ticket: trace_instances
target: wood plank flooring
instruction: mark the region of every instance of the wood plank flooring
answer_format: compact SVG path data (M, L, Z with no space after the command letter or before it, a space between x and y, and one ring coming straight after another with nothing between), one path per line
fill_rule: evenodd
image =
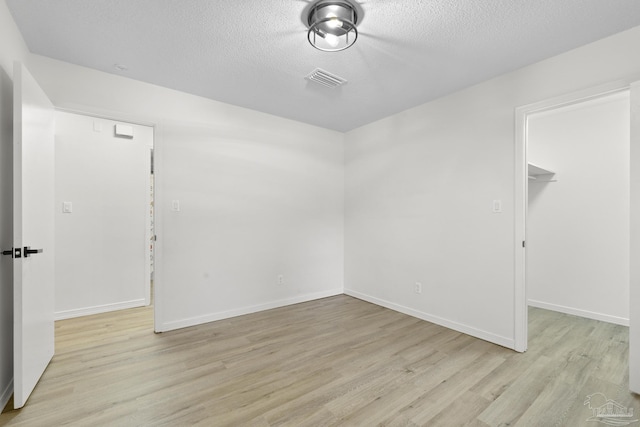
M523 355L469 336L343 295L160 334L152 333L152 308L141 308L56 322L56 355L25 408L18 411L9 410L0 415L0 425L23 426L297 426L595 426L604 424L587 421L592 411L583 403L588 395L599 392L640 414L640 398L628 392L628 328L538 309L530 309L530 349Z

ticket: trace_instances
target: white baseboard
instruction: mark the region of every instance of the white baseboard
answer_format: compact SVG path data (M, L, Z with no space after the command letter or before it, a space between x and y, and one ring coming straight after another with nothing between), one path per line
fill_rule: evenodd
M14 387L13 386L13 377L0 396L0 413L4 409L11 397L12 396Z
M332 296L343 294L343 289L339 288L332 290L298 296L257 305L251 306L220 312L174 321L164 322L157 332L165 332L173 330L197 325L262 311L286 306L315 300Z
M596 320L620 325L625 326L629 326L630 322L628 318L624 318L580 309L549 303L528 299L528 305L530 306L549 310Z
M97 314L119 310L140 307L147 305L145 299L140 299L103 305L62 311L54 313L54 320L60 320L84 316Z
M510 349L515 349L515 344L514 339L498 335L466 325L452 321L407 307L358 292L353 290L345 289L344 294L396 311L451 329Z

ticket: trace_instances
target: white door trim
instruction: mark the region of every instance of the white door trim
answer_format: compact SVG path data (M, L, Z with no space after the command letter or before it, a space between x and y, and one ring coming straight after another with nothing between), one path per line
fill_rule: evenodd
M528 329L526 277L526 248L522 245L526 240L527 194L528 189L527 168L527 127L528 117L532 114L554 109L609 95L630 89L631 83L639 78L617 81L515 108L515 167L514 222L515 226L514 237L514 349L519 352L527 351Z
M98 113L88 112L84 110L53 106L56 111L64 112L107 120L125 122L131 124L150 127L155 128L155 123L143 120L129 118L128 116L124 115L115 115Z
M630 223L630 323L629 337L630 341L629 358L629 387L632 392L640 394L640 263L636 260L640 260L640 80L630 84L631 106L630 170L631 174L630 191L630 204L631 208Z

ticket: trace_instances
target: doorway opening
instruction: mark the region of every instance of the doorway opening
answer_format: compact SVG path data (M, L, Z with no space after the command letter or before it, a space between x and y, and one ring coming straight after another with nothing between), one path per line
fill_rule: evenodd
M527 350L528 305L629 325L629 312L603 305L598 289L606 293L607 285L602 279L615 272L615 279L624 294L619 299L628 301L629 289L629 130L629 82L618 82L549 100L516 109L515 273L515 349L522 352ZM604 138L596 124L598 114L620 114L620 107L626 116L614 118L620 144L615 149L607 146L608 137ZM614 241L605 234L612 221L616 225ZM532 271L531 267L544 264L546 272ZM553 296L554 286L559 283L567 285ZM589 281L589 293L584 285L585 276ZM609 200L612 185L615 203ZM594 275L590 268L599 271L599 275ZM617 109L606 109L615 104ZM545 235L550 241L543 242ZM536 283L535 291L531 285Z
M527 303L531 307L535 307L625 326L629 326L629 316L630 172L630 94L628 89L532 114L527 117L527 158L528 164L526 225L527 229L526 270Z
M154 175L152 167L154 132L153 127L59 110L55 112L56 130L56 168L55 185L56 211L55 216L56 242L55 319L60 320L136 307L150 306L152 302L154 218Z

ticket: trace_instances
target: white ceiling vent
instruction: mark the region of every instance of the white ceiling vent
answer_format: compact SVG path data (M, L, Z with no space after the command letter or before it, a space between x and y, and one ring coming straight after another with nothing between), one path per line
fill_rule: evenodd
M347 83L347 80L343 78L328 72L319 68L318 67L304 78L330 88L334 88L338 87Z

